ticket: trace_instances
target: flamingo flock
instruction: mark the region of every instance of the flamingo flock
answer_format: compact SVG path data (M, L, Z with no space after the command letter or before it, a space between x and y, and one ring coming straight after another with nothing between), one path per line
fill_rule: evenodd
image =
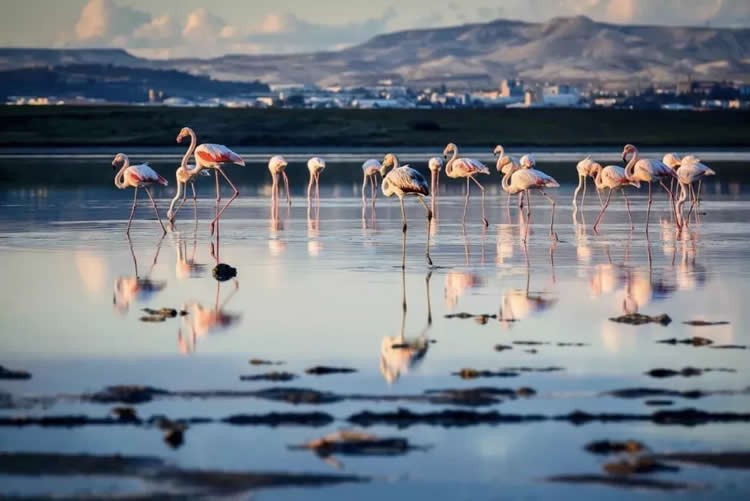
M573 195L574 222L579 212L584 213L588 179L592 177L601 207L593 227L594 233L598 233L613 192L618 190L623 196L632 232L634 228L630 202L625 189L639 189L644 182L648 189L645 229L648 238L651 207L653 202L652 183L658 183L667 194L669 210L678 233L687 226L694 211L697 222L702 179L716 173L693 155L679 156L675 153L668 153L660 160L642 157L635 145L625 144L621 156L625 166L609 165L603 166L588 156L576 164L578 183ZM371 210L374 215L378 186L385 197L397 196L401 208L403 244L402 268L405 264L407 222L404 198L413 197L426 209L427 228L425 257L429 267L433 264L430 255L430 235L435 232L433 219L437 213L437 196L440 190L441 170L451 179L466 179L462 224L465 230L472 181L481 190L481 220L484 227L489 225L485 210L485 188L476 177L490 174L490 170L478 159L460 156L457 144L448 143L442 155L429 158L427 168L430 174L430 182L416 169L401 163L395 153L387 153L382 161L372 158L362 164L362 199L363 221L368 205L368 190ZM194 210L194 218L197 228L197 194L195 184L199 177L206 176L213 170L216 184L216 214L209 224L209 233L213 235L222 214L239 195L239 190L223 170L230 164L245 166L243 158L225 145L209 143L198 144L195 132L190 127L183 127L176 138L178 143L189 136L190 143L176 172L177 189L167 212L168 224L173 228L177 215L187 199L187 185L191 188ZM509 212L511 195L518 194L518 214L525 210L526 231L521 240L526 244L531 216L531 192L535 190L549 201L551 210L549 234L552 241L559 241L554 228L556 201L545 190L561 186L554 178L537 168L534 156L528 153L520 157L507 155L502 144L492 149L496 159L496 170L502 174L500 188L507 196L507 206ZM127 155L118 152L112 163L117 172L113 182L118 189L134 188L134 198L126 229L128 236L137 204L138 190L143 189L149 198L162 232L167 233L150 188L156 184L167 186L168 181L145 163L131 166ZM271 179L272 218L277 221L281 179L284 183L287 206L292 207L286 167L288 163L282 155L274 155L267 161ZM309 174L307 189L308 210L320 207L320 177L326 166L325 159L315 156L306 161ZM221 190L220 175L233 190L230 199L220 208ZM690 201L687 217L683 217L683 208L689 197ZM674 183L681 192L675 199ZM602 199L601 192L607 189L606 199ZM430 206L424 201L431 196ZM194 163L189 163L192 155Z

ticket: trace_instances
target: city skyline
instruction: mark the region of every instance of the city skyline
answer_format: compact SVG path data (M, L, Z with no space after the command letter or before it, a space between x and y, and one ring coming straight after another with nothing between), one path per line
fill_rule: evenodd
M733 27L750 27L750 4L742 0L670 0L656 4L645 0L509 0L501 6L487 6L487 0L468 0L460 3L453 0L416 0L406 5L398 5L389 0L352 0L321 5L297 0L289 0L273 3L214 1L208 9L205 2L195 0L148 2L141 0L79 0L52 3L39 0L3 0L0 4L4 15L0 20L0 47L52 47L61 48L118 47L143 57L166 58L191 56L214 57L229 53L236 54L289 53L339 49L363 42L379 34L408 29L431 28L507 18L533 22L543 22L558 16L586 15L597 21L621 24L702 25Z

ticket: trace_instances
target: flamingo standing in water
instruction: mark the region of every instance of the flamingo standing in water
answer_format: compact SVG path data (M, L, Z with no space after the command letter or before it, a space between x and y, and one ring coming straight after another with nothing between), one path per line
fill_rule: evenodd
M288 206L291 207L291 204L289 190L288 179L285 173L285 169L287 165L287 162L283 156L279 155L275 155L269 159L268 168L272 176L272 201L275 208L278 198L279 191L278 182L278 177L280 173L282 175L285 183L285 187Z
M175 140L181 144L182 139L189 136L192 139L190 145L183 159L184 164L187 158L194 153L195 157L196 169L200 170L205 169L214 169L216 181L216 198L217 204L221 200L221 196L219 182L219 173L222 175L234 191L229 200L221 210L217 211L215 218L210 223L210 234L213 235L216 223L224 211L232 202L239 195L239 191L224 172L222 166L231 163L244 166L244 161L239 155L223 145L206 143L197 146L197 140L196 135L192 129L188 127L183 127Z
M427 213L427 231L426 258L428 265L432 266L432 261L430 257L430 226L433 215L432 211L424 201L424 197L430 194L428 185L422 174L406 165L399 166L397 156L389 153L385 157L379 172L383 179L381 187L384 196L389 197L396 195L400 201L402 216L402 269L405 268L405 244L407 225L403 198L408 195L414 195L424 207ZM393 169L387 173L389 168Z
M716 175L714 171L699 161L697 157L691 155L683 158L681 162L681 166L676 171L678 182L681 188L681 193L677 205L676 210L678 218L678 225L682 227L682 207L687 197L687 191L690 190L692 201L685 224L689 224L690 216L698 201L693 185L696 181L700 182L704 176L711 176Z
M307 193L308 208L311 200L311 191L314 180L316 189L316 198L318 205L320 201L319 190L319 176L326 166L324 159L317 157L313 157L308 160L307 165L310 176Z
M433 198L438 194L439 190L439 175L441 170L443 166L443 159L440 157L431 157L428 162L428 168L431 174L431 191Z
M471 158L457 158L458 154L458 147L453 143L449 143L444 150L443 155L446 162L445 169L446 175L452 178L466 178L466 191L463 221L465 226L466 215L468 206L470 186L469 181L473 181L480 188L482 196L482 220L485 227L489 225L485 215L485 188L473 177L479 173L489 175L489 171L487 167L478 160ZM448 161L448 155L452 152L452 157Z
M672 191L663 183L664 179L676 177L676 174L666 165L660 161L651 159L640 158L637 148L631 144L626 144L622 153L622 160L627 163L625 170L625 174L628 180L635 181L644 182L648 184L648 200L646 226L646 233L648 236L650 213L652 202L652 191L651 184L657 181L669 195L669 201L676 216ZM628 155L632 155L628 162Z
M177 190L175 197L171 201L167 214L169 222L173 226L177 213L180 211L186 200L187 192L186 185L190 184L192 191L194 210L194 217L197 225L197 196L195 188L195 178L199 176L210 176L209 171L198 169L193 165L187 165L188 156L187 152L183 159L180 167L176 170ZM177 209L173 209L175 204L182 194L182 199ZM184 188L184 193L181 192Z
M584 208L588 176L589 177L595 178L592 168L595 165L599 165L599 169L601 169L601 165L597 164L592 160L591 156L588 156L576 164L576 169L578 174L579 182L574 194L573 204L574 208L574 217L577 212L577 196L582 186L583 188L583 192L581 200L581 211L583 214ZM597 194L599 195L600 205L602 202L601 195L597 189Z
M521 168L520 160L516 157L511 155L505 155L504 149L502 145L497 145L493 151L494 155L497 157L496 166L496 170L504 175L514 168ZM510 202L511 194L508 192L507 199L507 209L510 210ZM519 206L522 207L523 194L519 193Z
M550 237L557 241L557 236L553 229L554 227L554 215L556 202L545 193L544 188L554 188L559 187L559 184L554 178L539 170L531 168L511 168L503 177L501 184L503 190L511 194L519 193L523 194L525 192L527 200L527 214L530 218L530 197L529 190L534 189L539 189L543 196L549 200L552 207L552 214L550 228ZM525 243L526 236L522 239ZM528 233L528 223L527 225L527 235Z
M369 181L371 188L371 198L373 206L374 207L377 194L378 181L377 176L381 167L381 163L375 159L367 159L362 165L363 174L362 195L363 209L365 208L366 202L366 187Z
M640 188L640 182L631 180L626 177L624 168L614 165L610 165L603 168L599 163L593 162L589 167L589 175L594 178L595 185L597 190L601 190L605 188L609 189L607 197L597 218L593 227L594 231L597 232L597 228L609 204L611 196L613 190L620 189L625 201L628 215L631 226L631 232L634 228L630 208L630 203L625 192L624 187L629 186Z
M118 153L112 161L112 166L116 169L118 164L122 164L114 179L115 186L119 189L125 189L132 186L135 190L134 199L129 218L126 233L129 237L133 216L137 205L137 195L139 187L144 189L151 201L158 221L165 235L166 230L161 220L153 197L151 193L150 186L155 183L167 186L169 182L157 173L147 163L131 166L127 155L123 153Z

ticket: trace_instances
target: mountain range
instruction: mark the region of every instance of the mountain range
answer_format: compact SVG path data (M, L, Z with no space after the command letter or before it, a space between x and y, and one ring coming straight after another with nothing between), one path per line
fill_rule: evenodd
M483 88L496 86L501 79L518 78L528 81L594 84L600 88L633 88L653 83L673 83L691 77L696 80L736 80L750 82L750 29L658 26L631 26L602 23L580 16L553 19L543 24L501 19L485 23L395 32L376 36L363 44L336 51L286 55L231 55L210 59L150 60L136 57L119 49L0 49L0 70L75 64L106 64L139 68L176 70L220 80L329 85L373 85L384 78L418 87L445 83L450 88Z

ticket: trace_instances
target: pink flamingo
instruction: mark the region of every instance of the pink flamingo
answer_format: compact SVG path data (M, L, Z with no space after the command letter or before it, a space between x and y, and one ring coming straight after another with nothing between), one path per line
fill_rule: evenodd
M175 196L171 202L167 214L170 225L173 225L177 214L185 203L187 195L187 183L191 185L194 210L194 218L197 226L197 196L195 188L195 178L198 176L210 176L209 172L205 170L196 169L195 165L187 165L188 155L186 154L183 158L181 165L176 171L177 191ZM173 209L175 204L182 194L182 199L177 209ZM184 193L181 192L184 188Z
M210 168L215 170L216 186L216 199L217 203L221 201L221 196L219 182L219 173L222 175L234 191L230 199L221 210L217 212L215 217L210 224L210 234L213 235L216 223L224 211L232 202L239 195L239 191L224 172L222 166L231 163L244 166L244 161L239 155L223 145L217 144L206 143L196 146L197 142L196 135L192 129L188 127L183 127L175 140L180 144L182 139L188 136L191 138L191 143L183 159L183 163L186 163L186 159L194 152L197 171ZM199 174L196 171L194 175Z
M443 156L446 161L445 170L447 176L453 178L466 178L466 192L463 219L463 223L465 226L466 215L468 206L470 186L469 181L473 181L480 188L482 196L482 220L485 227L489 225L485 215L485 188L473 177L478 174L484 174L489 175L489 171L487 167L478 160L471 158L457 158L458 152L457 146L453 143L449 143L444 149ZM452 152L452 157L448 161L448 155Z
M609 204L611 196L613 190L620 189L625 201L631 227L631 232L634 228L630 208L630 203L624 189L625 186L633 186L640 189L640 182L630 180L626 177L624 168L614 165L610 165L603 168L599 163L592 162L589 169L590 175L594 180L597 190L601 190L605 188L609 189L608 195L597 218L593 227L594 231L597 232L597 228Z
M375 159L367 159L362 165L363 175L362 194L363 210L366 203L366 187L369 181L371 188L371 196L373 207L374 207L377 194L378 183L377 176L381 167L381 163Z
M151 193L150 186L155 183L167 186L168 181L157 173L147 163L130 166L128 155L119 152L112 161L113 168L117 169L117 165L122 164L122 166L115 176L114 181L115 186L119 189L125 189L129 187L135 188L134 199L129 218L125 234L129 235L133 217L137 204L137 198L138 188L144 188L151 201L158 221L165 235L166 230L161 220L153 197Z
M320 200L319 191L319 176L326 166L324 159L317 157L313 157L308 160L307 165L310 175L307 193L308 206L310 205L311 197L311 193L313 182L314 181L316 188L316 199L319 207Z
M581 200L581 211L583 214L584 208L588 176L589 177L595 178L596 174L593 173L592 169L594 165L599 165L599 169L601 170L601 166L592 160L590 155L577 163L576 168L578 174L579 180L578 186L574 192L573 207L574 205L574 217L577 210L577 196L582 186L583 188L583 192ZM597 194L599 195L600 203L602 205L601 195L597 189Z
M527 214L530 218L530 197L529 190L534 189L539 189L543 196L550 201L552 208L552 214L550 228L550 236L553 240L557 240L557 236L553 229L554 225L554 217L556 202L545 193L544 188L556 188L560 185L554 178L539 170L531 168L522 168L512 167L503 177L501 185L503 190L511 194L526 192ZM522 239L525 243L526 236ZM528 234L528 222L527 224L527 236Z
M623 161L627 163L625 170L625 174L628 180L635 181L644 182L648 184L648 201L646 225L646 233L648 236L649 221L652 202L652 191L651 184L657 181L668 194L670 203L674 212L674 200L672 192L664 183L664 179L676 177L676 174L666 165L660 161L651 159L643 159L639 157L639 153L636 147L628 143L624 148L622 154ZM627 156L633 154L629 162Z
M493 151L494 155L497 157L496 166L496 170L504 175L512 169L516 169L521 168L520 160L516 157L511 155L505 155L504 148L502 145L497 145ZM509 218L510 216L510 202L511 194L508 192L507 199L507 207ZM519 207L523 207L523 194L519 192Z
M278 180L279 173L281 174L285 182L286 191L288 206L291 207L290 194L289 195L288 179L285 173L285 169L288 164L284 157L280 155L275 155L269 159L268 168L272 176L272 211L276 211L277 209L279 191ZM275 217L278 217L277 212Z
M704 164L700 162L698 158L691 155L683 158L679 167L676 172L678 182L681 188L681 193L676 207L678 218L678 224L682 227L682 207L687 196L688 188L690 191L692 201L685 224L689 224L690 216L695 206L699 202L695 190L693 186L695 182L701 182L703 177L715 175L715 172Z

